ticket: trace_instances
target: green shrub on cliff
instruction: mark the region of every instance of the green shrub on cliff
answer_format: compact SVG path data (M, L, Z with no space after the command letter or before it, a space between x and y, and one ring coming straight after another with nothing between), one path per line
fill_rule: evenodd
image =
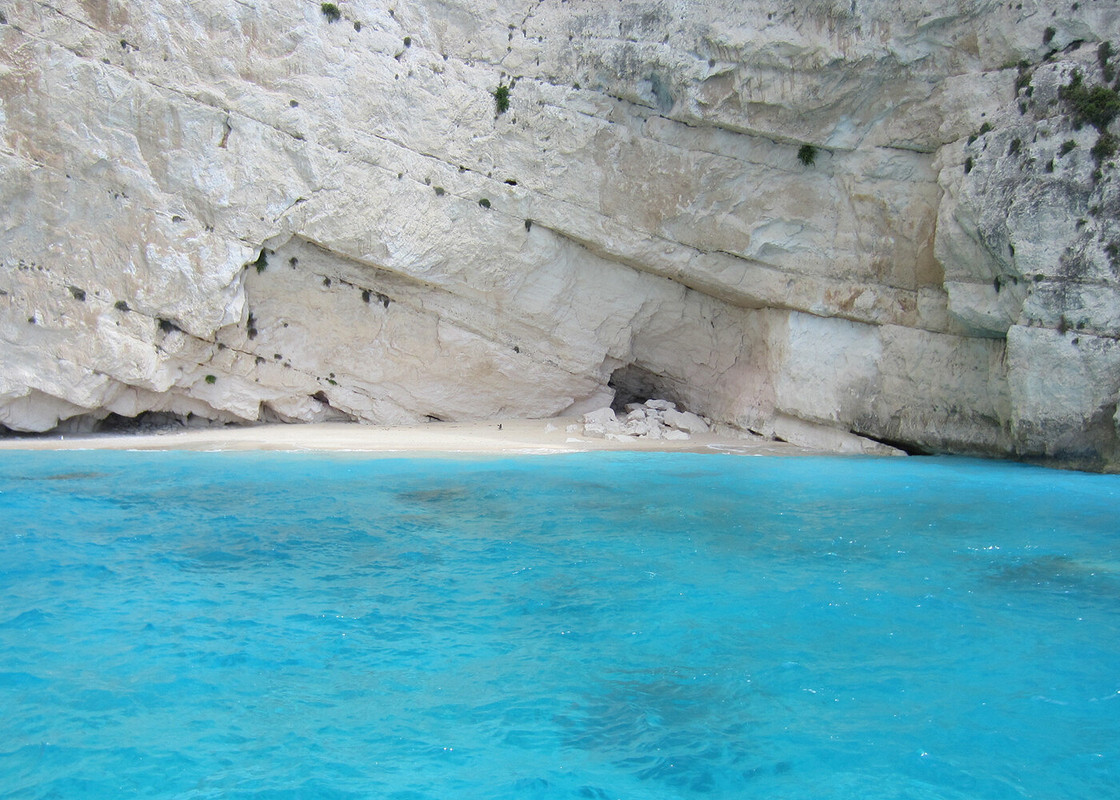
M1103 134L1109 125L1120 112L1120 93L1106 86L1087 87L1080 72L1075 72L1067 85L1061 88L1059 94L1069 109L1076 127L1080 127L1087 123L1091 125Z
M798 152L798 158L801 163L806 166L811 166L815 163L816 148L810 144L806 144L801 146Z
M320 7L322 13L326 18L329 24L338 21L341 17L341 12L339 8L336 4L328 2L323 2Z
M1120 92L1107 86L1086 86L1081 73L1077 71L1072 76L1069 83L1060 89L1059 94L1071 114L1075 128L1079 128L1088 123L1098 130L1098 140L1089 151L1097 167L1093 176L1094 182L1101 178L1104 162L1116 155L1120 142L1116 137L1108 132L1108 127L1120 113ZM1107 63L1107 50L1105 56L1101 63Z

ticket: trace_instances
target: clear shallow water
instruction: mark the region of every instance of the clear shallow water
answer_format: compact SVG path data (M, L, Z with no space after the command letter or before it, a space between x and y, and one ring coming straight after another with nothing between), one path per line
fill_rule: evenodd
M861 798L1115 798L1120 781L1120 478L951 459L742 458L711 455L604 454L477 460L393 459L275 454L109 453L7 453L0 457L0 798Z

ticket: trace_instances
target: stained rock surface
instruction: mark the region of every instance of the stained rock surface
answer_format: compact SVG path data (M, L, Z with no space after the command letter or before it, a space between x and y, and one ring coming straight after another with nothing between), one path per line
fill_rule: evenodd
M1120 379L1120 182L1116 174L1120 8L1110 2L1031 2L660 0L341 0L337 20L317 2L0 0L0 424L12 431L42 431L147 415L218 422L356 420L372 423L552 416L665 398L715 423L809 444L861 437L911 449L1039 458L1092 468L1117 469Z

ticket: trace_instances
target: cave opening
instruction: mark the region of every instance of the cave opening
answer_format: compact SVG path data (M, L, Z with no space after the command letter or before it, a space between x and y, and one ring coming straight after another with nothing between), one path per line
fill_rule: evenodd
M628 364L615 370L608 381L608 387L614 390L615 394L610 407L617 413L624 411L627 404L634 403L642 404L651 399L663 399L681 405L677 394L671 386L671 380L663 376L633 364Z

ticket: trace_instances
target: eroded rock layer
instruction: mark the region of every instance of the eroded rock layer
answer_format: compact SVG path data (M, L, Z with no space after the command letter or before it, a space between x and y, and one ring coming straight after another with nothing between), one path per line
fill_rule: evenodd
M851 433L914 449L1034 457L1115 469L1120 385L1120 185L1116 171L1120 13L1115 3L887 2L508 0L415 0L128 3L121 0L0 1L0 425L23 432L152 413L223 422L351 419L379 423L556 415L658 396L722 424L807 443Z

